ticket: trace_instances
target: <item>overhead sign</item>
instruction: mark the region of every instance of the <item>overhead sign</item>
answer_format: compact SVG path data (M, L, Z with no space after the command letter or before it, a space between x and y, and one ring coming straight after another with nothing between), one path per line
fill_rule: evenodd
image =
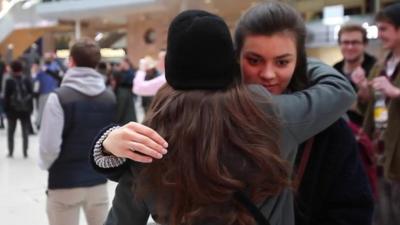
M101 51L101 56L104 58L122 58L126 56L124 49L120 49L102 48ZM61 50L57 50L56 53L57 57L61 58L65 58L69 57L69 50L67 49L63 49Z
M328 25L336 25L344 23L348 18L347 19L344 15L344 6L342 5L335 5L331 6L327 6L323 8L323 24Z

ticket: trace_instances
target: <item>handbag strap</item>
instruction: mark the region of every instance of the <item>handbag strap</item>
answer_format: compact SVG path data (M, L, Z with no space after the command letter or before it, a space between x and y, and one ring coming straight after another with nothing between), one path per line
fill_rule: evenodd
M303 178L310 156L314 140L314 137L311 137L305 144L305 146L297 169L296 180L295 178L296 190L299 187Z
M244 206L252 215L258 224L259 225L271 225L267 219L265 217L260 211L259 209L243 192L239 191L234 193L234 195L237 200L244 205Z
M247 196L247 195L240 191L234 193L234 195L237 200L244 205L246 209L250 212L256 221L259 225L271 225L264 215L262 214L260 210ZM314 137L308 140L305 145L298 169L297 178L298 184L300 184L304 174L306 166L307 166L309 159L312 147L314 141Z

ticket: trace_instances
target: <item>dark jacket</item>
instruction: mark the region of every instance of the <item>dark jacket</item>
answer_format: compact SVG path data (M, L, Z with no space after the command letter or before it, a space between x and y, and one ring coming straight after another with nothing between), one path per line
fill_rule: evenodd
M364 70L367 77L376 62L376 58L373 56L367 53L364 53L364 60L361 66ZM350 74L346 74L343 70L344 64L344 60L342 60L333 65L333 67L346 77L351 83L356 92L357 90L356 85L351 81Z
M35 79L35 82L38 82L39 86L39 89L37 94L41 95L44 94L48 94L55 90L59 85L59 81L53 76L49 73L45 71L40 71L37 75Z
M88 153L92 139L103 126L112 122L115 114L115 97L110 91L104 91L97 96L88 96L73 89L68 87L62 87L56 91L64 113L64 128L62 136L63 140L62 142L60 155L52 165L49 170L49 176L48 189L54 189L80 187L87 187L97 185L106 182L106 178L93 170L88 162Z
M13 76L6 80L5 86L4 99L4 109L6 113L6 114L11 115L19 114L21 113L25 114L29 114L32 112L33 108L33 101L32 103L33 95L32 82L27 78L22 75L17 77ZM17 85L19 85L19 87L22 93L23 98L26 100L27 106L27 110L24 110L24 112L20 112L13 106L13 102L11 101L14 101L12 96L16 94L17 90Z
M363 110L366 106L367 105L360 103L362 102L358 102L357 105L358 108L356 112L355 110L349 110L347 111L347 115L352 122L359 126L362 126L362 121L363 123L364 117L358 111L363 111ZM376 62L376 58L366 53L364 53L364 61L363 61L361 66L364 70L366 75L367 77L369 73L370 75L371 70ZM350 74L346 74L343 70L344 62L344 60L339 61L341 62L336 63L333 67L337 70L349 80L356 93L358 89L355 83L353 83L351 79Z
M5 63L3 62L4 61L0 59L0 94L2 91L3 86L3 82L5 71L6 70Z
M128 69L130 70L120 72L115 74L114 77L116 81L116 85L115 92L117 99L117 109L115 121L119 124L122 125L133 121L137 121L136 112L134 102L134 96L132 92L133 79L134 79L136 71L132 69Z
M368 180L359 156L357 143L351 131L344 120L341 119L322 132L315 136L308 163L298 190L295 207L296 225L326 225L330 224L353 225L366 225L371 224L373 209L373 199ZM296 160L296 164L298 165L304 149L302 145Z

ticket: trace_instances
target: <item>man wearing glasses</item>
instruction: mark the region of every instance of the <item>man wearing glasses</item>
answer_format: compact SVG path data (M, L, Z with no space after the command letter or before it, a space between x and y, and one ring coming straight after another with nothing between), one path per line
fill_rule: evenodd
M351 73L363 73L367 75L376 61L375 57L372 56L365 52L368 43L367 34L366 30L362 26L355 24L349 24L341 27L341 28L338 34L338 40L340 49L344 59L340 61L334 65L335 70L336 69L344 75L351 81ZM352 86L356 89L356 85L352 82Z
M353 75L360 76L368 76L371 69L374 65L376 61L375 57L372 56L365 51L368 43L367 34L366 30L362 26L355 24L349 24L342 26L338 34L338 40L340 49L344 59L334 65L334 68L341 72L345 77L349 79L356 92L358 90L357 86L353 82L351 78ZM347 113L349 120L360 127L364 118L359 111L365 107L362 103L358 102L357 107L356 105L351 109Z

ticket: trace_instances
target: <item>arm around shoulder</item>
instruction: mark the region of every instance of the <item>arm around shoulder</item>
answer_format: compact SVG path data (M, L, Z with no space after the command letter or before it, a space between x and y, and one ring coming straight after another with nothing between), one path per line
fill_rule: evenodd
M355 93L349 81L333 68L315 59L308 59L308 74L311 86L305 90L283 95L273 96L273 101L277 104L279 112L283 121L283 125L288 128L295 137L298 143L301 143L329 126L344 114L352 105L356 98Z

